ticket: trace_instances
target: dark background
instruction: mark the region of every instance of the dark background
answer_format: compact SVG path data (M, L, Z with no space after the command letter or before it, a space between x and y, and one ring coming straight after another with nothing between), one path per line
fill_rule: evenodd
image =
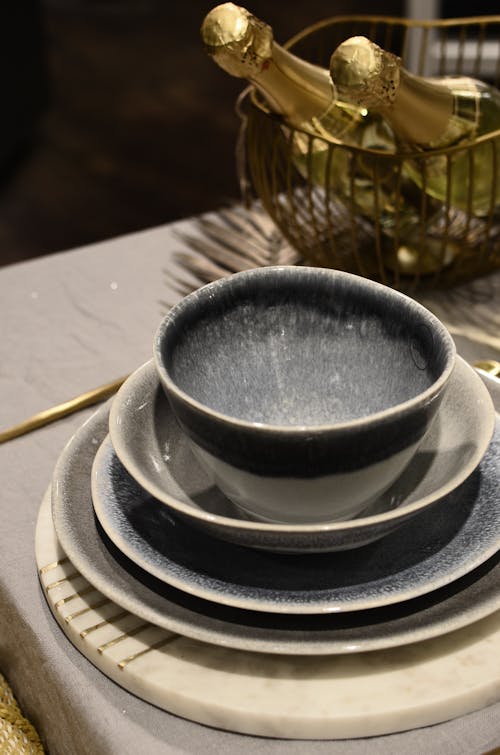
M245 83L226 75L203 52L198 32L204 16L218 1L180 0L19 0L0 4L0 265L109 238L215 208L239 197L234 155L239 122L233 106ZM276 40L283 42L309 24L331 16L356 13L404 15L405 0L311 0L291 2L252 1L248 9L273 26ZM442 0L442 16L498 12L495 0L477 0L472 9L466 0Z
M67 249L216 208L239 196L235 170L234 151L239 121L234 111L235 99L245 84L224 74L203 52L198 32L204 16L217 2L150 0L20 0L2 4L0 11L0 67L2 110L0 121L0 265L50 252ZM360 12L401 15L402 1L375 2L319 0L292 3L255 1L247 7L273 26L276 39L282 42L310 23L336 14Z

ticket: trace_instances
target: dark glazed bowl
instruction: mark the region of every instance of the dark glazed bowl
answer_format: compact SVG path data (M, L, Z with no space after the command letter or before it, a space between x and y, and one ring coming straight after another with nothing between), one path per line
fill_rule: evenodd
M201 463L210 470L222 491L248 514L264 521L310 522L349 519L363 510L401 474L420 444L437 411L455 363L455 346L449 333L437 318L409 297L367 279L328 269L286 266L253 269L210 284L184 298L161 322L154 341L154 358L159 377L174 412Z

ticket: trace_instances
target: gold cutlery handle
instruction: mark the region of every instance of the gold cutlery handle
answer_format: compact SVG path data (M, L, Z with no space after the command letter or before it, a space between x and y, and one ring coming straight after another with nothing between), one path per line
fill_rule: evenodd
M495 377L500 378L500 362L493 360L483 360L475 363L474 366L475 368L491 375Z
M56 406L43 411L4 431L0 432L0 444L32 431L77 411L100 402L110 397L118 390L125 380L127 375L116 380L93 389Z

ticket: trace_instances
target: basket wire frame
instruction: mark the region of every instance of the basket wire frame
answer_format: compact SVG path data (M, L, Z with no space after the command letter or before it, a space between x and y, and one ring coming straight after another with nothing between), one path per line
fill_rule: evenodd
M465 144L439 150L390 153L328 141L304 129L293 128L279 116L269 111L253 87L248 87L239 98L238 111L242 121L240 144L245 156L238 159L242 186L250 187L288 241L298 250L305 263L353 272L402 290L451 286L488 273L500 267L500 155L500 129ZM403 58L403 65L419 75L470 75L498 86L500 82L500 16L423 21L377 16L343 16L319 22L296 35L285 46L299 56L327 68L331 52L346 38L361 34ZM474 186L486 158L491 164L491 186L487 185L488 207L479 216L474 207ZM459 156L467 167L466 199L459 210L453 205L452 188L454 164ZM437 200L427 192L432 159L442 158L444 195ZM367 196L360 197L356 176L360 165L369 166L371 185L368 211L359 210ZM331 181L332 165L345 165L342 197ZM315 155L321 150L324 157L323 180L319 183L315 174ZM303 146L303 159L297 168L294 149L298 139ZM404 178L409 159L417 179L411 182ZM390 195L390 225L384 208ZM410 209L412 223L405 221Z

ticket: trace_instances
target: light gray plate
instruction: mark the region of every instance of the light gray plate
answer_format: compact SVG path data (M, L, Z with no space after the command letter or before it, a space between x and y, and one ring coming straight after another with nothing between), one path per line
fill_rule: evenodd
M249 610L279 613L321 613L362 610L411 599L449 583L480 565L500 548L500 507L491 492L492 485L500 483L500 474L485 483L476 472L432 509L428 509L385 538L363 548L339 553L296 555L279 555L222 542L190 527L172 516L167 508L144 491L126 471L116 455L108 435L98 450L92 469L92 495L97 518L109 538L127 557L150 574L179 589L204 599Z
M476 372L462 358L457 358L456 366L438 415L415 457L395 484L361 517L350 521L315 524L271 524L243 519L231 502L225 497L196 461L182 432L173 416L152 362L146 363L127 380L116 396L111 409L109 429L114 448L121 462L136 481L155 498L165 503L193 526L201 528L213 536L242 545L277 551L301 553L342 550L363 546L394 531L414 515L422 513L465 480L479 463L493 432L494 412L490 396Z
M500 558L497 554L477 569L446 587L410 601L367 611L321 615L287 615L247 611L202 600L167 585L138 568L107 540L98 527L92 506L90 472L97 448L106 437L109 406L104 406L78 431L63 451L54 471L52 498L54 523L61 545L77 569L108 598L147 621L174 632L217 645L253 651L285 654L312 655L365 651L402 645L437 636L472 623L500 608ZM498 500L497 480L500 466L500 447L496 438L481 465L480 484L493 480L491 494ZM500 405L500 390L496 394Z

